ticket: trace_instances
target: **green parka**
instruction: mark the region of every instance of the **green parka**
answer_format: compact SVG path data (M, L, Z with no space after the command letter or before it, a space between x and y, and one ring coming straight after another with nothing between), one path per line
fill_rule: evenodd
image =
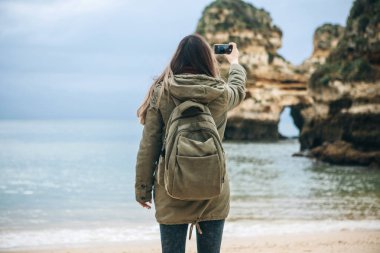
M144 129L142 138L137 156L135 190L136 196L136 200L146 202L151 200L153 191L157 223L164 224L174 224L195 223L207 220L216 220L225 219L229 212L230 193L228 175L227 173L223 186L222 193L217 197L210 200L198 201L185 201L171 198L167 193L163 185L163 177L162 173L163 169L157 169L163 166L163 159L159 159L167 122L171 113L175 106L174 102L170 95L181 101L190 100L202 103L208 104L213 117L219 129L220 136L224 135L227 119L227 111L237 106L245 98L245 91L246 73L243 67L238 64L231 64L227 83L220 79L198 74L187 74L175 75L173 81L170 86L170 93L164 90L159 103L156 102L160 92L161 85L157 85L154 90L146 116Z

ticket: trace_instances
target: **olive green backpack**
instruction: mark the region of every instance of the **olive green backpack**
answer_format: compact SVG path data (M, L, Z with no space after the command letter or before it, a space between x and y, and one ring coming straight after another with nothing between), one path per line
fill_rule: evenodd
M204 200L219 196L222 189L226 169L225 162L225 155L216 124L207 105L188 100L181 103L174 98L176 105L171 114L167 124L163 146L164 165L164 185L167 192L171 197L182 200Z

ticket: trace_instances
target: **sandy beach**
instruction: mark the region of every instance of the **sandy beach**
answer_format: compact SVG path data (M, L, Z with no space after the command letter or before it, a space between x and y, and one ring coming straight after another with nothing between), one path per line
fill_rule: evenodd
M221 252L228 253L246 253L250 252L261 253L347 253L380 253L380 231L362 231L346 231L319 233L295 234L248 237L250 236L240 237L225 237L222 246ZM139 241L124 243L81 245L72 246L26 249L14 249L0 252L37 253L89 253L87 252L98 253L160 253L160 242L156 240L153 241ZM196 241L193 237L192 241L187 241L187 252L192 253L196 253Z

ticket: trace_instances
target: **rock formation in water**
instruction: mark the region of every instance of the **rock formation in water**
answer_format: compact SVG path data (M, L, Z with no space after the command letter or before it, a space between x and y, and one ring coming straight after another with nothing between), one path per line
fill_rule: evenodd
M380 0L356 0L351 10L343 36L339 41L336 47L327 58L325 64L321 65L312 75L308 83L309 93L313 100L313 105L303 110L304 125L300 136L301 150L311 150L312 155L325 161L341 164L359 164L363 165L380 164Z
M228 114L229 119L225 139L250 140L277 139L280 114L285 107L289 106L296 126L302 130L300 136L301 150L310 150L310 154L325 161L341 164L380 164L380 0L356 0L350 12L346 28L336 25L326 24L318 28L314 35L314 49L312 55L299 66L295 67L276 52L281 46L282 31L273 22L268 12L240 0L216 0L206 7L198 23L196 31L205 37L210 44L234 42L238 44L241 55L240 62L248 72L247 95L243 103ZM228 64L220 58L221 69L224 76L228 69Z
M279 139L278 125L281 113L285 107L290 107L292 116L295 124L300 130L303 126L303 119L300 110L311 105L312 101L307 92L307 81L311 73L310 69L323 62L336 43L337 34L341 34L341 27L330 25L326 25L319 29L315 36L315 49L311 58L299 67L295 67L278 54L277 50L281 47L282 31L273 23L269 13L241 0L216 0L206 7L198 23L196 32L204 36L211 45L218 43L226 43L233 41L237 43L241 55L240 62L248 72L247 93L245 101L239 106L228 114L228 122L225 134L225 139L246 140L275 140ZM228 65L225 61L221 61L221 70L225 75L228 69Z

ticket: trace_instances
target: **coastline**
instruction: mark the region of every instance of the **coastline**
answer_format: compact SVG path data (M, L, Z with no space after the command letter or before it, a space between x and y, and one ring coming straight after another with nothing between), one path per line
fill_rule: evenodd
M339 253L375 253L380 252L380 230L359 230L353 231L344 230L332 232L320 232L300 233L280 235L281 234L273 235L241 236L225 235L223 240L221 252L230 253L236 252L241 253L255 252L258 253L283 253L290 252L295 253L299 252L320 253L326 253L330 252ZM156 253L161 252L160 244L160 240L140 240L140 241L113 243L93 243L89 244L75 245L40 247L24 249L18 249L0 250L0 252L27 253L83 253L88 252L99 253L103 252L116 253L148 253L146 252ZM187 248L186 252L196 252L196 241L193 237L192 241L187 240Z

